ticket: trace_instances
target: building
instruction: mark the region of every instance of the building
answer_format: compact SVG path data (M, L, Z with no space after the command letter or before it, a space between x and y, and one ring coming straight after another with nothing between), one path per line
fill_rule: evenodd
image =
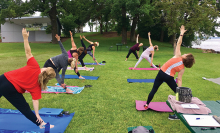
M2 42L23 42L23 38L21 32L23 27L24 29L27 25L40 24L42 25L42 27L36 30L30 30L29 33L29 42L51 42L52 38L52 34L46 34L45 26L46 27L49 25L51 25L51 22L49 18L48 17L36 16L34 17L23 17L10 19L6 19L6 22L2 25L1 26L1 36ZM61 25L59 19L57 19L58 27L58 33L60 36Z

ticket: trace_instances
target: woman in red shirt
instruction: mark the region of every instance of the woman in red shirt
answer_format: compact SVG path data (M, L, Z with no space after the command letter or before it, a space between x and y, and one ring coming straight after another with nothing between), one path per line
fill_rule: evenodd
M7 72L0 76L0 97L3 96L14 106L27 118L35 124L41 128L43 128L46 123L42 120L38 112L39 105L39 101L37 100L41 99L41 90L46 90L48 81L54 78L55 78L56 74L52 67L44 68L40 69L39 65L33 56L31 52L31 49L28 42L29 32L27 32L23 27L22 33L24 41L24 45L27 61L27 65L19 69L14 70ZM28 91L29 91L32 97L33 105L35 113L36 114L33 113L25 99L22 94L27 90ZM52 124L50 128L54 127Z

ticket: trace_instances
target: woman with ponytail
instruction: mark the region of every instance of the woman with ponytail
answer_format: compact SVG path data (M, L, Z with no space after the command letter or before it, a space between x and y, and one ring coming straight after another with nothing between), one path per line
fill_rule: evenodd
M49 80L53 79L56 75L55 71L51 67L45 68L40 69L39 65L33 56L31 52L31 49L28 42L29 32L27 32L23 27L22 33L24 41L24 47L26 55L27 61L27 65L19 69L14 70L7 72L0 76L0 98L3 96L14 106L28 119L41 128L44 128L45 123L41 118L38 112L39 105L39 101L37 100L41 99L41 91L46 89L47 88L46 84L47 84ZM35 115L32 111L29 105L26 101L22 94L26 91L29 91L32 97L33 107L34 107ZM51 128L55 127L52 125L50 125L50 129Z
M54 37L56 37L61 49L62 52L63 53L54 57L52 57L45 62L44 67L52 67L56 73L56 79L61 86L66 90L66 92L70 93L74 92L65 86L67 85L64 83L65 73L68 65L70 64L72 69L74 68L76 63L76 59L74 58L68 58L68 54L62 44L60 40L60 35L59 37L56 33L56 36ZM62 68L62 78L60 78L59 72Z

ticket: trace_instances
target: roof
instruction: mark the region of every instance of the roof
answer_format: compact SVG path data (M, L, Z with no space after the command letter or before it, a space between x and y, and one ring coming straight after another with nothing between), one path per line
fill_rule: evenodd
M6 20L8 23L9 21L13 22L18 25L33 24L38 23L36 24L41 23L51 23L50 18L49 18L46 16L41 17L43 16L35 16L33 17L26 17L12 18L11 17L10 21L8 17Z

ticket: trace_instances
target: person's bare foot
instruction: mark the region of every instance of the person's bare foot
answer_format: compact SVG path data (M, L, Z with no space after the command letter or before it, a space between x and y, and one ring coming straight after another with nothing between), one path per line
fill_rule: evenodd
M157 68L157 70L160 70L160 68Z
M39 124L40 129L44 129L46 124L48 123L43 122L43 124L42 122L40 126ZM53 127L55 126L50 124L50 128L55 128Z
M66 90L67 93L73 93L75 91L73 91L68 88Z
M80 76L79 75L79 79L86 79L84 77Z
M85 67L86 71L90 71L90 69L86 68Z
M124 60L127 61L127 60L128 59Z
M132 68L132 70L135 70L135 68Z

